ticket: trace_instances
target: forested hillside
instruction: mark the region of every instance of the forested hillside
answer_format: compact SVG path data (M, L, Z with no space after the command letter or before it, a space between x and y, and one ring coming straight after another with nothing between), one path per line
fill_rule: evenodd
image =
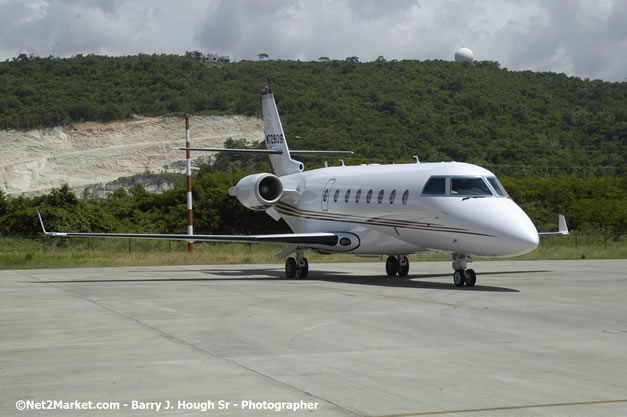
M356 57L320 62L280 61L242 62L209 68L189 57L144 55L124 57L79 56L69 59L21 57L0 64L0 129L21 129L51 126L89 120L110 121L140 115L156 115L172 112L189 112L195 114L237 114L261 116L260 91L264 85L272 86L291 148L305 149L348 149L357 152L347 163L409 161L414 153L423 161L457 160L477 163L496 172L514 199L525 209L541 231L553 226L559 212L566 214L571 229L627 232L627 181L625 175L627 140L627 84L585 80L554 73L510 72L493 62L459 63L439 61L385 61L360 63ZM35 211L41 210L52 228L60 230L118 232L185 232L185 188L181 185L160 195L148 193L139 184L129 193L122 189L103 199L79 199L66 185L43 196L10 198L0 192L0 234L34 234L39 230ZM213 165L208 165L196 175L194 190L196 231L200 233L249 233L276 230L278 225L264 214L248 211L226 193L243 175L263 169L263 160L223 154ZM322 165L322 159L305 159L308 168Z
M459 63L440 61L387 61L381 58L374 62L360 63L356 57L320 62L281 61L247 61L208 68L190 57L145 55L123 57L79 56L69 59L21 57L0 64L0 128L22 129L90 120L105 121L129 117L133 114L156 115L171 112L260 115L259 90L266 85L273 87L290 145L299 148L340 148L355 150L358 157L385 160L408 160L417 153L423 161L456 160L474 162L508 175L573 175L581 177L624 175L627 134L627 84L585 80L561 74L507 71L494 62Z

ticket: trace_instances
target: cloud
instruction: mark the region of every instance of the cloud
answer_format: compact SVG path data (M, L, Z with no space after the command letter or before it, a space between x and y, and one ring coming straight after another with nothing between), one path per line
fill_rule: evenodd
M164 0L54 0L0 0L0 58L5 59L23 52L46 56L53 52L58 56L68 56L79 53L94 53L116 55L143 53L183 53L189 49L228 55L236 59L255 59L258 53L268 53L270 58L315 60L322 56L340 59L356 55L363 61L373 60L381 55L389 59L451 59L456 49L465 45L473 50L477 59L498 61L508 69L565 72L570 75L622 82L627 75L627 27L622 20L627 16L627 2L609 0L556 2L548 0L388 0L293 0L189 0L182 4Z
M31 53L38 56L47 56L53 53L57 56L69 56L81 53L120 55L143 53L179 53L178 46L192 38L193 29L186 22L186 18L183 12L173 10L171 3L166 1L139 2L120 0L57 0L53 1L37 0L16 1L11 0L0 3L3 12L0 16L0 53L3 59L22 53Z

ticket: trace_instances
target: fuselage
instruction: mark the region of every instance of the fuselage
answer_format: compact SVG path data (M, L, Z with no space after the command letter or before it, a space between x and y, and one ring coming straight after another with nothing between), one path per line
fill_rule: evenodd
M537 247L539 238L536 228L521 208L506 194L493 173L476 165L451 162L436 163L344 166L323 168L282 176L281 180L287 192L275 207L293 231L297 233L326 232L349 232L359 237L359 246L351 246L350 253L399 255L431 251L445 251L491 257L515 256L529 252Z

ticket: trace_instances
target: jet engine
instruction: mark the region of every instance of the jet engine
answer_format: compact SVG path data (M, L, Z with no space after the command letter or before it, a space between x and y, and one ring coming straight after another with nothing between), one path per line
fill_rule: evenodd
M250 209L255 210L264 210L278 202L283 194L283 186L281 180L275 175L267 173L260 173L247 176L243 178L233 187L229 188L229 195L237 197L241 204Z

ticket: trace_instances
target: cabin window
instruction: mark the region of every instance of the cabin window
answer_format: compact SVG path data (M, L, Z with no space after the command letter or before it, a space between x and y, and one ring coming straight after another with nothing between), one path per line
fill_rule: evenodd
M492 194L485 182L480 178L477 177L473 178L451 178L451 194L454 195L492 195Z
M334 202L337 202L339 197L340 191L341 190L337 189L334 194Z
M497 194L504 197L508 196L508 195L496 177L487 177L488 180Z
M427 182L423 190L423 194L441 195L445 194L445 177L431 177Z
M327 202L329 193L329 189L326 189L324 192L323 197L323 201L326 202Z
M357 193L356 191L355 199L355 203L359 203L361 195L361 189L358 189Z
M348 203L350 199L351 191L352 190L348 189L345 194L345 203Z
M390 194L389 200L391 205L392 204L393 204L395 200L396 194L396 190L393 190Z
M402 204L405 205L407 203L409 194L409 190L405 190L402 197Z
M380 190L379 194L378 192L378 197L377 199L379 204L381 204L382 201L384 196L384 190Z
M370 189L367 194L366 198L366 202L369 203L370 203L372 196L373 191L374 190Z

